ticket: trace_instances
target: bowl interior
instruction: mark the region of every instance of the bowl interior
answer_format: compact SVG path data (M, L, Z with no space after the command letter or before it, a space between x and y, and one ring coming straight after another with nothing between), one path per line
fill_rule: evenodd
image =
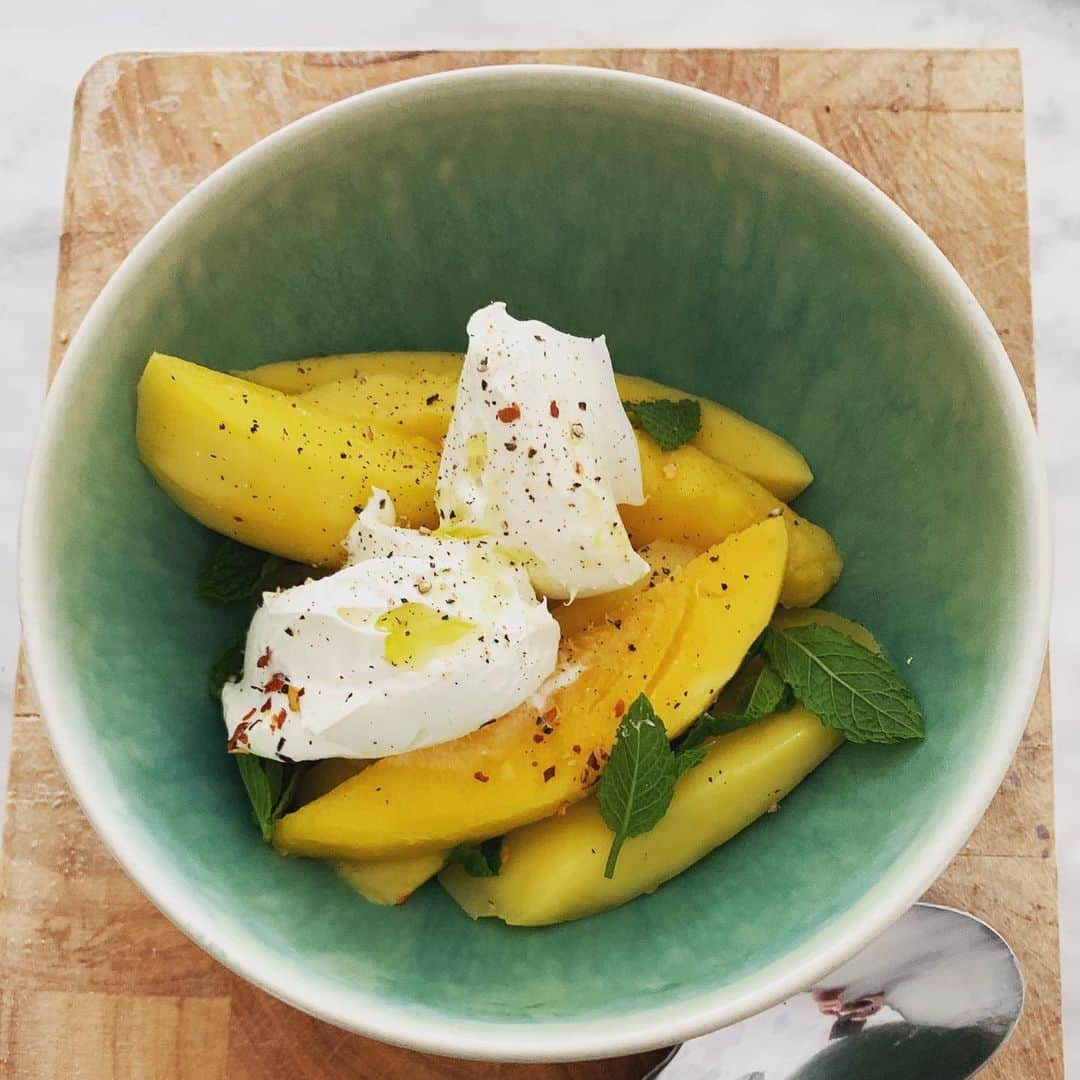
M128 865L196 938L232 960L246 956L276 991L370 1031L377 1009L463 1033L473 1024L590 1024L664 1008L672 1015L707 993L721 1003L838 930L860 901L901 887L905 868L955 814L1000 736L998 704L1009 686L1032 582L1030 519L1013 405L988 372L986 331L895 218L858 185L742 111L637 81L507 72L481 80L435 80L336 109L234 166L152 238L82 335L45 450L34 514L34 660L59 751L82 796ZM834 533L848 568L826 605L870 625L923 704L929 736L922 746L843 748L772 814L658 892L611 913L562 927L523 931L467 920L434 884L398 910L366 905L320 863L280 859L259 841L204 678L210 659L237 634L237 621L193 597L192 580L211 537L171 504L135 458L134 383L154 348L225 369L317 354L390 348L464 348L467 315L492 299L576 334L606 334L616 367L717 398L781 432L805 452L817 478L798 506Z

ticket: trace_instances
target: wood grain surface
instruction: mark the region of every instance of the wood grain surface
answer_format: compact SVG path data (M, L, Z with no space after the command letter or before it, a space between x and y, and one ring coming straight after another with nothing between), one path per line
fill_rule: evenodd
M88 71L76 98L60 252L50 374L94 297L130 248L179 197L231 156L287 122L347 95L418 74L490 63L549 62L620 68L670 78L733 98L796 128L852 164L897 201L931 235L972 287L1001 336L1035 410L1020 61L1014 51L703 51L614 50L517 53L263 53L108 56ZM512 1078L637 1078L657 1055L564 1066L479 1065L417 1055L352 1036L290 1009L238 979L193 945L143 898L94 836L57 769L25 677L18 686L0 889L0 1076L16 1078L302 1080L325 1077ZM984 1075L995 1080L1061 1080L1062 1066L1049 683L1045 677L1022 745L995 802L967 846L931 891L929 898L976 912L1001 930L1016 948L1027 976L1028 1004L1016 1036Z

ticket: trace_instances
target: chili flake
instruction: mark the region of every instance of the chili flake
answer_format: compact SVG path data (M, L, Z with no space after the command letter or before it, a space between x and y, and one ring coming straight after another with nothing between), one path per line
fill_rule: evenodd
M258 668L263 669L269 665L271 658L271 650L268 646L265 651L258 659L256 663Z
M552 418L558 418L560 414L558 405L557 405L556 401L552 400L549 407L549 411Z
M278 731L284 724L287 717L287 711L283 708L270 719L270 728L271 732Z
M246 733L248 726L247 722L241 721L227 742L227 751L231 753L237 752L239 747L249 745L249 740Z
M476 771L473 775L474 779L482 783L486 783L490 780L489 776L482 771Z
M516 402L497 411L497 417L501 422L510 423L518 419L522 413Z
M614 714L617 719L624 714L626 707L624 699L620 698L615 702L614 709Z
M545 783L554 778L556 770L556 766L552 765L546 768L543 774Z

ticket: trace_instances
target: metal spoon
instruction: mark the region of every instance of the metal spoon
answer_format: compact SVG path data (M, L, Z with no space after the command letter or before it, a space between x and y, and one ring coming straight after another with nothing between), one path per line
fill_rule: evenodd
M1021 1015L1024 998L1024 980L1014 951L995 930L970 914L937 905L917 904L880 937L827 978L781 1004L752 1018L680 1045L645 1078L669 1080L966 1080L979 1071L1008 1039Z

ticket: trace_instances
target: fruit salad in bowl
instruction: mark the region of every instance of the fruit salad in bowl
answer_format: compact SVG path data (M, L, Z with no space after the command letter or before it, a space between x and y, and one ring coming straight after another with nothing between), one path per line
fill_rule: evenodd
M74 794L107 847L160 910L213 957L256 986L334 1024L382 1040L465 1058L568 1061L669 1045L771 1006L836 968L899 917L958 852L1007 772L1041 672L1049 591L1046 503L1030 414L995 331L944 257L900 210L839 161L763 115L687 87L613 71L515 65L422 78L373 90L306 117L240 155L188 195L138 244L85 317L53 385L26 493L19 588L26 650L48 734Z
M616 373L604 338L578 338L492 303L469 317L467 354L384 353L305 360L225 375L161 353L151 357L139 385L137 440L142 460L181 508L225 536L200 573L199 591L213 601L254 604L246 635L213 664L210 690L223 707L225 749L234 755L262 835L283 855L328 859L368 902L400 905L433 876L472 918L494 916L514 925L552 924L594 914L655 890L768 811L844 741L888 743L923 738L922 713L866 629L816 606L842 574L842 559L829 533L785 505L813 479L804 457L780 437L714 402Z

